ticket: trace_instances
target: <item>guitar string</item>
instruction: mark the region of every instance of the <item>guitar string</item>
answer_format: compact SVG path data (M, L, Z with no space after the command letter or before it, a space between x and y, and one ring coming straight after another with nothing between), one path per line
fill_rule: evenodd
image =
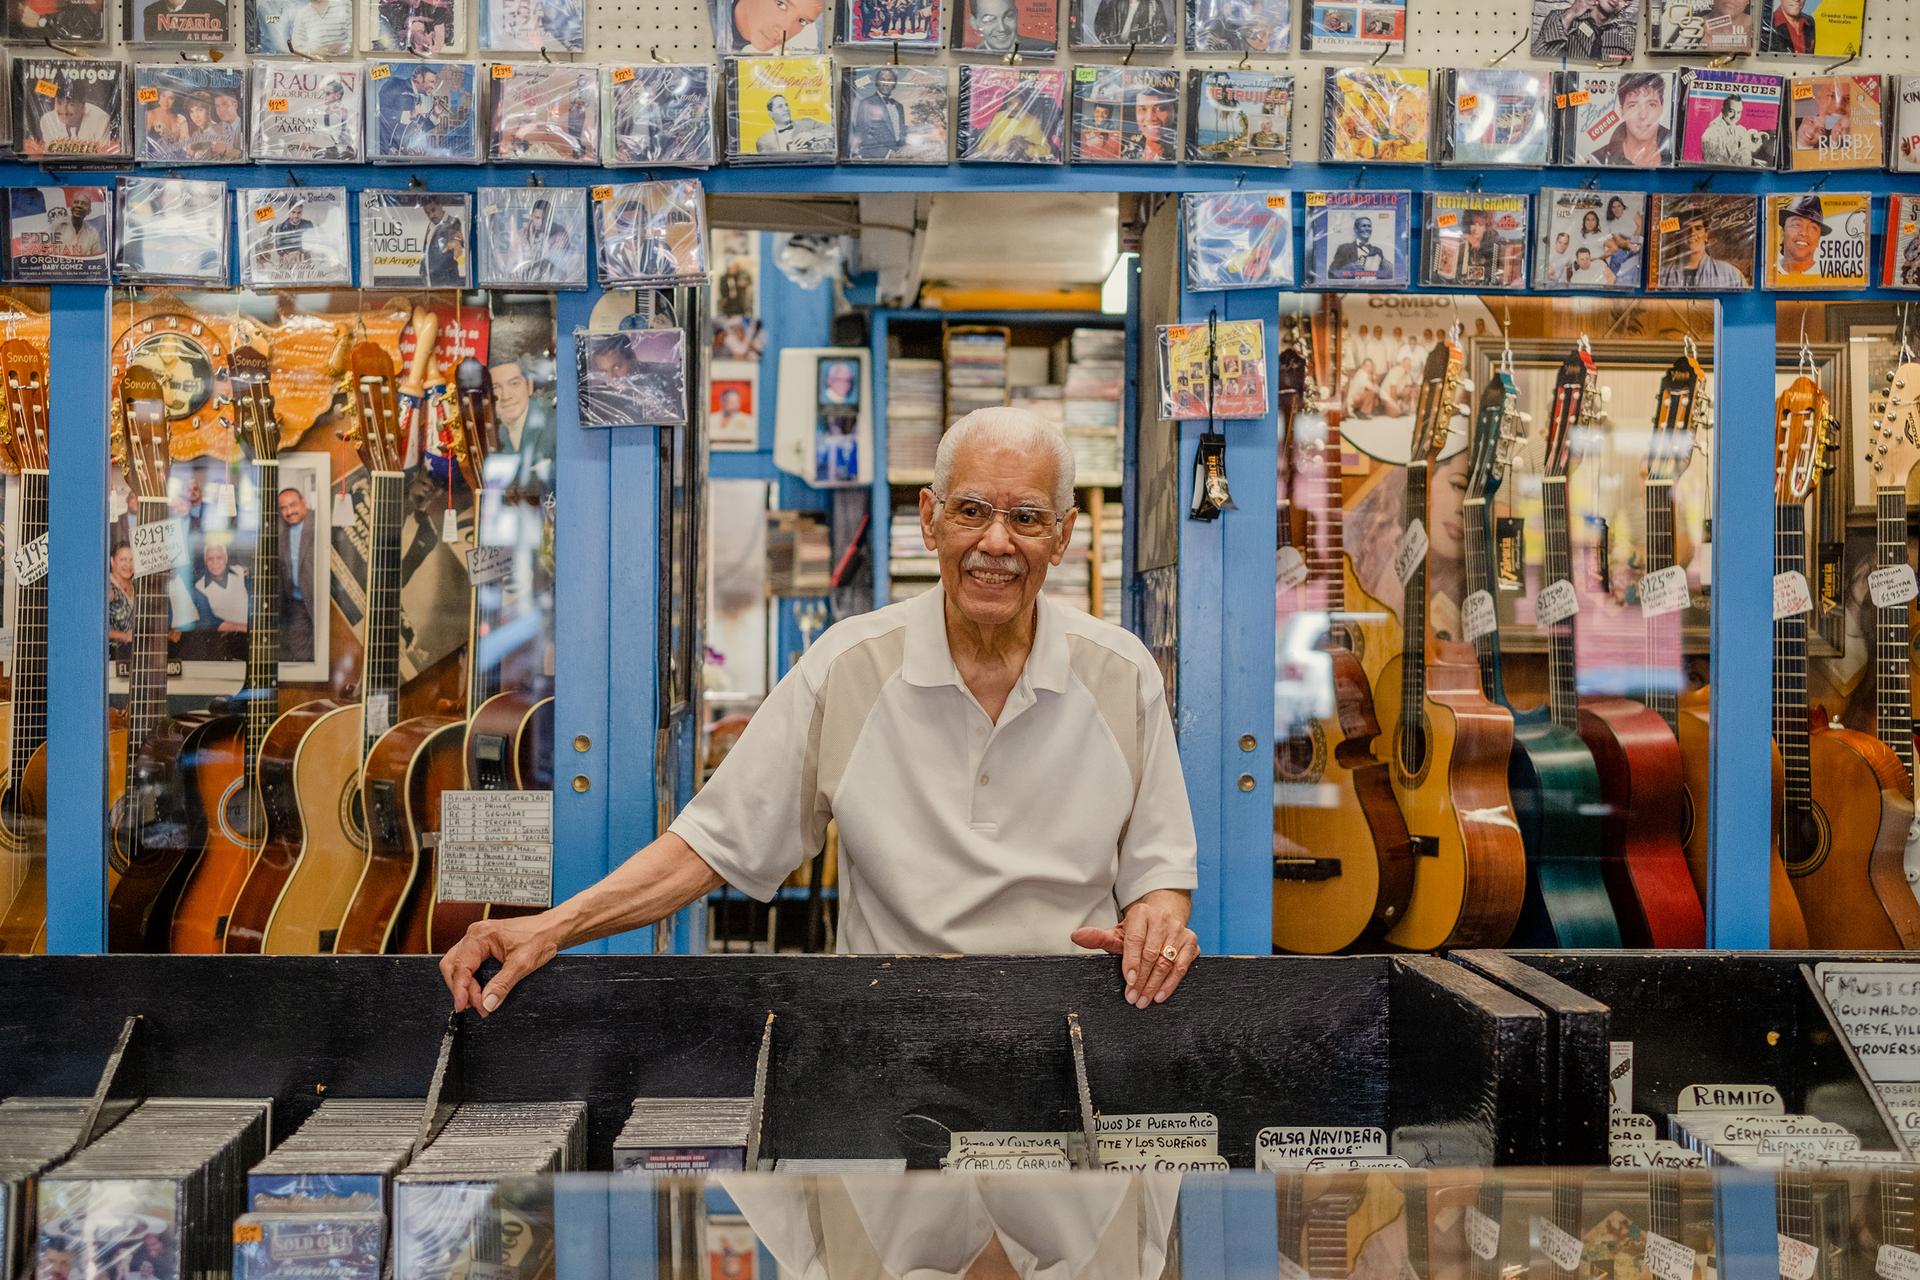
M1904 603L1876 608L1876 725L1880 739L1894 751L1911 776L1913 765L1908 667L1906 662L1908 605ZM1879 487L1877 494L1877 564L1882 568L1907 564L1907 508L1904 485Z
M15 639L13 648L9 756L10 775L16 798L33 754L45 740L47 727L46 656L48 626L46 577L44 573L35 583L15 585ZM21 524L19 538L23 546L45 534L48 524L48 472L42 469L24 469L21 473Z

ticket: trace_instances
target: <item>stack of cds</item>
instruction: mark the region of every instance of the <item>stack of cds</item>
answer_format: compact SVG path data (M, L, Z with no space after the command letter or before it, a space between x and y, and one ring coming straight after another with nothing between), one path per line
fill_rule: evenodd
M0 1101L0 1276L25 1275L27 1215L31 1203L33 1179L77 1145L92 1102L85 1098L14 1098Z
M931 472L942 430L942 364L939 360L895 357L889 360L887 420L889 468L895 475Z
M754 1106L752 1097L738 1098L636 1098L628 1119L614 1141L613 1162L617 1171L643 1173L699 1173L711 1170L745 1171Z
M904 505L893 508L889 526L890 566L890 600L897 602L917 596L937 585L939 569L937 558L925 549L917 506Z
M976 409L1007 404L1007 365L1009 337L1003 329L957 329L949 332L946 343L947 358L946 415L948 425Z
M1104 483L1120 474L1120 407L1124 386L1124 333L1118 330L1081 328L1073 331L1067 343L1068 362L1064 388L1064 426L1075 457L1078 479L1083 483Z
M117 1126L40 1181L36 1260L40 1275L157 1277L217 1274L228 1271L233 1223L245 1206L245 1172L267 1152L271 1100L209 1099L163 1099L144 1102Z

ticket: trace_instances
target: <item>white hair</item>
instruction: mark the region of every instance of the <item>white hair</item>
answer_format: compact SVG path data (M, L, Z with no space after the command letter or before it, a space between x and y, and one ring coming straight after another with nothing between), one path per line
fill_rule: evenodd
M954 459L969 441L979 439L1012 447L1037 458L1050 458L1054 468L1052 502L1057 512L1064 512L1073 506L1076 474L1074 454L1063 433L1057 426L1026 410L1009 407L994 407L975 410L956 421L941 437L935 458L932 489L938 498L948 497Z

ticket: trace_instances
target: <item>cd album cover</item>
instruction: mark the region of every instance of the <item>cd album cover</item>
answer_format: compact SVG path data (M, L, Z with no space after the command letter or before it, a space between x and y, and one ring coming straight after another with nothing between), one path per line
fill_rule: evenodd
M1172 48L1174 41L1174 0L1069 0L1070 46L1077 49L1119 48L1126 49L1135 46Z
M1898 172L1920 172L1920 74L1891 77L1889 88L1892 98L1890 126L1894 132L1893 141L1889 151L1889 167Z
M730 159L745 163L832 163L836 148L832 58L822 57L729 58L728 63Z
M1373 67L1327 68L1324 83L1322 142L1322 160L1332 162L1425 164L1429 159L1430 73L1424 69Z
M1288 191L1243 191L1183 195L1182 218L1187 289L1193 291L1291 286L1294 282L1292 246L1292 205Z
M476 164L481 158L478 67L468 62L373 62L366 67L367 159L378 164L424 160Z
M1264 348L1264 325L1258 320L1179 324L1159 326L1160 419L1165 420L1245 419L1263 417L1268 411Z
M1897 193L1889 196L1887 231L1885 237L1885 259L1880 283L1888 288L1920 289L1920 196Z
M353 284L347 198L344 187L253 188L242 192L237 215L241 285L248 287L314 286L323 285L349 287Z
M1705 167L1770 170L1776 167L1785 78L1761 73L1689 68L1681 72L1681 164Z
M1222 52L1284 55L1292 52L1293 0L1185 0L1186 22L1185 48L1189 52Z
M1474 193L1428 193L1425 197L1425 226L1422 284L1429 286L1456 286L1497 289L1522 289L1526 286L1529 231L1529 196Z
M39 46L51 41L63 44L101 44L108 40L102 0L10 0L7 6L6 39Z
M13 60L14 116L17 147L22 157L85 157L105 159L131 159L127 124L128 70L124 62L84 59L17 57Z
M227 187L220 182L144 177L122 177L116 190L114 273L118 279L144 282L223 285L228 284Z
M1583 72L1564 72L1555 101L1560 123L1560 162L1567 165L1648 169L1673 166L1678 151L1674 124L1678 86L1677 73L1636 71Z
M704 283L708 280L707 229L704 192L698 181L683 179L622 184L594 188L594 225L600 283L603 287L667 286Z
M247 26L247 49L250 54L278 55L295 54L321 58L349 58L354 51L355 16L353 0L244 0Z
M632 330L609 333L577 332L581 425L588 427L636 425L684 425L687 419L685 331L674 329Z
M1404 191L1310 191L1303 193L1306 222L1305 255L1305 284L1310 287L1379 288L1405 287L1411 280L1411 192Z
M240 163L247 159L245 72L237 67L198 67L143 64L136 67L134 116L138 159L141 163L173 164Z
M1765 215L1764 284L1768 290L1862 288L1868 284L1870 243L1870 197L1865 194L1824 192L1768 194Z
M1292 75L1250 70L1197 70L1188 71L1187 131L1187 162L1290 166L1294 83Z
M1066 72L1061 69L963 65L960 69L960 96L958 108L957 149L959 160L1054 164L1063 163Z
M360 195L360 226L361 286L365 288L463 288L469 285L470 198L464 194L417 191L368 191Z
M281 160L300 162L358 162L361 158L361 128L360 67L349 65L259 61L252 65L252 155L256 161Z
M576 289L587 287L587 191L577 187L481 187L477 196L478 261L478 286L547 289Z
M598 70L592 66L524 63L491 63L492 121L488 158L496 162L596 164L600 160L598 84Z
M710 168L716 161L714 69L707 65L641 64L606 68L603 86L603 134L607 163Z
M130 44L145 46L204 46L230 44L234 39L233 13L229 0L127 0L124 12L123 38Z
M1791 170L1880 169L1886 161L1883 130L1882 76L1873 74L1795 76L1790 82L1788 166Z
M881 66L843 67L841 83L842 162L947 164L951 151L948 70L943 66Z
M468 0L360 0L365 25L364 48L373 53L403 53L426 57L465 53L469 20Z
M1082 66L1074 69L1072 158L1074 162L1175 162L1180 158L1176 125L1178 102L1178 73L1172 69Z
M1861 51L1865 0L1764 0L1760 44L1762 53L1819 58L1851 58Z
M246 1214L233 1224L236 1240L232 1280L378 1280L382 1273L386 1221L384 1213L308 1212Z
M563 52L584 52L584 13L581 0L480 0L479 48L488 51Z
M838 0L835 16L835 43L849 46L899 46L917 48L939 48L943 43L943 0Z
M1552 92L1549 73L1514 69L1460 69L1444 71L1440 108L1444 127L1437 132L1444 151L1441 162L1455 165L1541 167L1552 160Z
M1745 291L1753 286L1758 216L1756 196L1735 194L1693 193L1651 196L1649 209L1651 257L1647 269L1647 288L1656 292Z
M1639 288L1644 277L1645 227L1647 199L1645 193L1580 189L1542 189L1537 202L1538 243L1533 274L1534 287L1544 290Z
M1630 62L1635 55L1640 27L1641 0L1532 0L1530 27L1530 52L1534 58L1600 65L1610 65Z
M716 52L722 57L765 55L783 56L825 53L824 29L824 0L709 0Z
M8 192L8 280L23 283L81 282L105 284L108 280L107 246L111 243L110 222L112 204L109 188L94 186L9 188Z
M1757 49L1754 12L1762 0L1647 0L1649 7L1649 33L1648 52L1654 54L1751 54Z
M1302 50L1317 53L1352 53L1367 57L1404 53L1408 0L1306 0L1302 38Z
M1051 57L1058 49L1058 0L956 0L954 40L957 48L999 55L1018 53Z

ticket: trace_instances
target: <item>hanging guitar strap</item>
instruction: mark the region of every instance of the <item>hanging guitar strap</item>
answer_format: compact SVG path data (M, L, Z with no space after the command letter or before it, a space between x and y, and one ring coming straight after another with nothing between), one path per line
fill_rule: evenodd
M1225 436L1217 430L1214 414L1217 361L1216 339L1217 327L1217 312L1210 312L1208 323L1207 372L1207 428L1200 438L1196 455L1192 505L1189 518L1202 521L1216 520L1222 511L1236 508L1229 491L1226 471Z

